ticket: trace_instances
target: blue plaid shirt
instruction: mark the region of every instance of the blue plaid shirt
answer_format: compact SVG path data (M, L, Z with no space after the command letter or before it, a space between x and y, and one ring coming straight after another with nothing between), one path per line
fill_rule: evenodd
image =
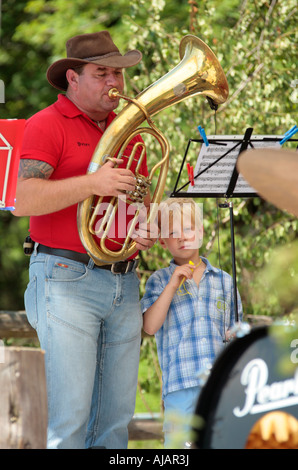
M170 392L200 385L199 384L198 372L207 367L211 367L216 357L224 346L225 332L235 324L233 283L230 275L223 271L212 266L207 259L202 257L206 267L198 287L194 280L186 280L184 295L175 294L171 303L165 322L155 335L159 361L162 372L162 392L163 398ZM161 269L152 274L146 284L146 290L141 302L142 313L146 311L158 298L169 281L177 265L172 260L169 267ZM242 306L240 297L238 292L237 307L238 305L239 322L242 317Z

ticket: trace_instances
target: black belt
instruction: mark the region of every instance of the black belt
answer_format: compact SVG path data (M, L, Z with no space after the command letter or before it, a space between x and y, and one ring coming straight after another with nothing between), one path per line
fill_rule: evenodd
M69 250L52 248L41 244L39 244L37 248L37 252L58 256L73 260L88 265L91 258L86 254L73 251ZM111 271L114 274L124 274L135 271L138 265L139 259L134 259L132 260L124 261L120 261L112 264L106 265L94 265L99 268Z

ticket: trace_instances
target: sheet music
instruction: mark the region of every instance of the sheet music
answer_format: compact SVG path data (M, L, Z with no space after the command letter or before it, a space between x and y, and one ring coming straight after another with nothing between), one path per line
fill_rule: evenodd
M194 176L199 175L194 180L194 186L189 185L187 193L198 193L205 194L212 193L225 194L228 188L229 184L240 150L243 136L214 136L208 136L209 146L203 143L201 147L194 171ZM250 137L250 143L247 150L254 148L271 147L280 147L279 141L272 142L273 139L280 139L280 136L260 136L256 135ZM250 186L240 173L233 194L243 194L256 193L256 190ZM262 140L265 138L269 140ZM216 140L216 142L211 141Z

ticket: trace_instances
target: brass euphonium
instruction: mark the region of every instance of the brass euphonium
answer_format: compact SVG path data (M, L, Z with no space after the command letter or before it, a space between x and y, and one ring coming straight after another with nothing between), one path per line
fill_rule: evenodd
M169 162L169 145L166 139L155 126L150 118L160 111L189 97L198 94L206 97L212 109L217 109L218 105L224 103L228 96L228 84L224 73L216 57L210 48L200 39L192 35L187 35L182 40L179 47L179 52L181 61L176 67L147 88L134 99L123 96L116 89L110 90L110 96L117 96L126 99L128 103L105 131L94 152L88 170L89 174L98 170L108 158L113 158L120 148L118 159L122 152L133 137L141 133L149 133L156 137L161 146L162 156L160 162L153 167L147 179L140 175L137 168L135 175L139 187L134 195L128 195L128 203L141 203L147 192L155 172L160 169L155 191L151 199L151 207L155 209L148 212L147 224L156 216L156 209L163 196ZM140 210L136 210L135 217L125 240L118 251L111 251L106 246L106 241L111 224L117 210L118 202L117 197L111 197L99 229L95 231L94 223L103 199L101 196L94 207L95 196L91 196L78 205L77 223L81 241L87 252L97 265L110 264L127 259L136 252L136 244L131 237ZM150 127L137 128L146 119ZM100 239L94 235L101 233Z

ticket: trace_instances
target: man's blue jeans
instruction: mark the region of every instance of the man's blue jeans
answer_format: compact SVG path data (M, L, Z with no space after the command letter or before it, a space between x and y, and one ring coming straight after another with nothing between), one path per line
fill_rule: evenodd
M142 319L139 304L139 281L136 273L117 274L95 267L92 260L88 265L67 259L35 252L31 255L29 275L30 279L25 295L25 306L29 322L37 331L41 347L45 351L45 355L48 401L48 448L87 448L91 447L126 448L128 440L127 426L134 412L140 348Z

